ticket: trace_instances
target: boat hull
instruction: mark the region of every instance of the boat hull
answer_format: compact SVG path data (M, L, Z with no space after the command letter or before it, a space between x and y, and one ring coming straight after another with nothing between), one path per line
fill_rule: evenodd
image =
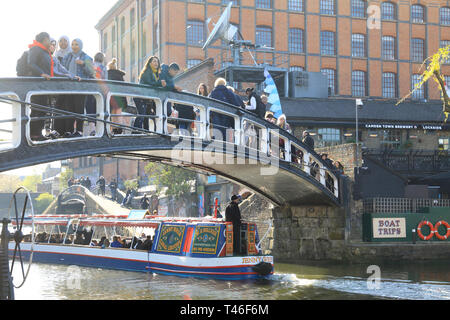
M222 280L235 280L258 279L265 278L252 268L262 262L271 264L273 274L273 258L269 256L221 257L217 258L197 258L185 256L178 256L159 254L133 250L112 248L103 249L95 247L49 244L35 244L33 248L33 262L79 266L139 272L150 272L159 274ZM22 257L27 261L31 252L31 243L21 243ZM13 254L14 243L10 242L9 247L10 258Z

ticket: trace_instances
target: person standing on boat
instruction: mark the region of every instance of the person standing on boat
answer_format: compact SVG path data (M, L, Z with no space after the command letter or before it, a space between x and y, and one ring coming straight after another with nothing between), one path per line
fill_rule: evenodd
M235 256L240 254L240 237L241 219L241 215L239 207L240 197L234 194L231 199L231 203L227 207L225 212L226 222L233 222L233 243L234 251Z

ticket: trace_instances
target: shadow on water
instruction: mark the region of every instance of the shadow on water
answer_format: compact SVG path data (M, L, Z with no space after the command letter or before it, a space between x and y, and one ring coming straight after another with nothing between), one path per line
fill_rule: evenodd
M406 299L450 299L450 282L449 261L445 262L411 263L396 263L379 265L381 276L378 289L373 289L368 286L368 278L373 274L367 272L368 265L358 264L349 265L312 262L302 262L298 264L276 263L275 274L268 279L253 281L222 281L175 277L152 274L79 267L41 264L33 264L29 278L23 288L16 290L16 298L20 300L50 299L55 300L145 300L315 300Z

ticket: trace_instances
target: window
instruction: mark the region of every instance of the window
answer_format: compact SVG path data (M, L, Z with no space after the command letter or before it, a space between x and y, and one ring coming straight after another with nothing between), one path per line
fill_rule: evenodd
M396 20L396 6L394 3L388 2L383 2L381 6L381 15L383 20Z
M441 40L440 43L440 48L444 48L448 46L450 46L450 40ZM449 58L445 61L443 62L446 64L450 64L450 58Z
M131 43L130 50L130 63L131 67L135 64L136 60L136 47L134 39Z
M222 0L222 5L228 5L230 1L231 2L234 3L231 5L235 6L238 6L239 4L239 0Z
M105 32L103 35L103 50L101 50L105 52L107 50L108 46L108 34Z
M333 15L335 15L335 9L334 0L320 0L320 14Z
M328 82L328 95L330 96L334 96L336 93L336 70L332 69L321 69L321 71L323 74L327 76Z
M146 0L141 0L141 18L144 18L145 17L147 12L146 7Z
M396 75L393 73L383 73L382 78L382 94L383 98L395 98L396 96Z
M355 57L364 57L366 56L365 43L365 35L361 34L352 34L352 56Z
M438 141L438 150L444 151L448 151L449 149L449 138L439 138Z
M362 97L367 95L366 92L366 72L362 71L352 71L352 96L357 97Z
M121 50L121 69L124 70L125 70L126 66L126 52L124 47L122 47Z
M417 62L422 62L424 59L424 40L419 38L413 38L411 41L411 60Z
M401 130L381 130L380 132L381 140L381 144L384 148L385 149L397 149L400 147L402 139L402 134Z
M290 28L289 31L289 51L292 53L303 53L304 51L304 45L303 47L304 41L303 31L302 29Z
M424 86L424 85L412 93L412 99L417 100L426 98L425 97ZM411 91L419 84L421 80L421 76L418 74L413 74L411 80Z
M340 144L341 138L341 136L340 129L328 128L320 128L318 130L319 146L323 147L336 145Z
M187 67L188 69L193 67L198 64L201 63L202 60L196 59L188 59L187 62Z
M298 71L303 72L304 70L304 68L300 66L291 66L289 69L290 72Z
M112 43L113 45L116 41L116 27L114 26L113 25L112 30L111 37Z
M351 3L351 16L353 17L357 17L364 18L366 15L366 1L360 0L352 0Z
M264 47L272 47L272 29L269 27L261 26L257 26L256 29L256 45L258 45Z
M334 32L326 31L322 31L321 34L321 54L324 55L335 55L335 34Z
M411 8L411 21L415 23L424 23L425 19L424 7L420 5L412 5Z
M450 25L450 7L444 7L440 8L440 21L441 25Z
M382 58L385 60L395 60L396 58L396 42L394 37L388 36L383 36L382 39Z
M121 36L123 37L125 33L125 17L122 17L121 20Z
M143 31L142 37L141 56L143 58L145 58L147 55L147 40L146 33L147 32Z
M132 8L130 12L130 29L132 29L133 28L135 24L135 19L136 21L135 17L136 15L135 8Z
M204 40L204 23L201 21L188 21L187 24L187 43L190 45L194 45L198 46L203 44Z
M303 12L303 0L289 0L288 3L288 10L295 11Z
M256 0L255 3L256 8L269 9L271 8L271 0Z
M156 23L153 28L153 50L157 50L159 46L159 35L158 28L159 30L159 25L160 24Z

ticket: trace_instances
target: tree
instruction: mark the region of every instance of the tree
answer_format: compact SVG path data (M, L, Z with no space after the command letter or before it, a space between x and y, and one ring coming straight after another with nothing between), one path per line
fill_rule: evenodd
M61 172L60 176L60 180L61 192L63 188L67 188L68 187L68 183L67 183L69 179L73 177L74 174L72 169L68 168L65 168L65 170Z
M124 185L126 189L135 190L137 190L139 188L139 184L137 179L133 179L135 180L128 180L124 182Z
M192 186L191 181L196 179L196 173L180 168L161 164L152 162L152 163L147 164L144 170L149 177L149 181L152 181L157 187L158 194L165 187L167 187L166 195L168 196L179 197L183 195L191 192L191 188Z
M397 105L403 102L407 98L414 92L419 89L430 79L434 79L439 86L439 88L442 93L443 107L443 111L445 115L445 122L446 122L450 113L450 99L449 95L450 89L450 84L446 84L444 76L441 73L441 65L445 63L450 60L450 45L439 49L439 51L432 56L427 58L423 63L422 68L428 61L429 63L427 69L423 72L419 79L421 80L417 83L412 91L398 102Z
M0 174L0 193L12 193L16 191L20 186L22 184L20 178L18 177L19 176L2 174L1 176Z
M32 192L36 192L37 190L37 185L41 183L42 183L42 177L39 175L26 176L22 183L22 185L30 191Z
M40 214L44 212L52 202L54 199L53 195L52 195L48 193L43 193L37 198L36 199L36 214Z

